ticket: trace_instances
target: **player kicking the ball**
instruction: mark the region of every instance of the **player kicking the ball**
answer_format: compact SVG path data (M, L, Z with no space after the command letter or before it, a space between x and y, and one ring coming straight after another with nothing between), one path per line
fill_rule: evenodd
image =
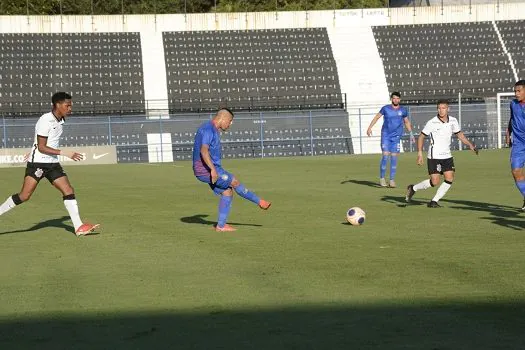
M444 181L439 187L435 195L427 206L431 208L435 208L440 207L439 200L443 198L453 183L455 170L454 163L450 148L452 134L455 134L461 142L468 146L472 151L478 154L478 151L474 144L469 141L460 129L457 119L448 115L449 107L448 101L444 100L440 100L437 104L438 115L428 121L418 138L417 143L418 150L417 161L418 166L423 164L423 144L426 136L430 136L430 143L427 156L427 163L430 179L424 180L419 183L407 187L406 201L410 202L412 198L417 191L426 189L436 186L440 183L440 175L444 175Z
M256 194L249 190L232 174L223 169L221 163L222 155L220 137L220 132L226 130L231 126L233 119L233 112L226 108L221 108L211 120L201 125L197 131L195 137L193 153L193 168L194 174L198 180L208 184L215 194L220 196L218 215L218 221L215 230L220 232L225 231L235 231L236 229L226 223L230 211L233 198L233 190L242 197L256 204L262 209L266 210L270 207L271 203L259 198Z
M84 223L80 218L78 206L74 191L68 179L59 162L58 155L64 156L76 161L82 160L82 154L75 152L66 152L58 149L65 119L71 112L72 101L70 95L64 92L57 92L52 97L52 111L41 116L36 124L34 143L28 158L23 185L20 192L9 197L0 207L0 216L22 203L29 200L40 181L44 177L62 193L64 204L74 225L75 234L80 237L91 233L100 225Z

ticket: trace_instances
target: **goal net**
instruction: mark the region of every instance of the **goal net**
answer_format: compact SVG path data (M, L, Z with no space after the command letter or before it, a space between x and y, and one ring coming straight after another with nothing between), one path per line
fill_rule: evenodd
M495 133L497 136L496 142L497 148L503 148L505 139L505 134L507 129L510 118L510 110L509 105L511 100L514 98L515 94L512 92L502 92L497 94L495 101L495 105L496 109L494 113L496 117L495 123L491 123L496 127Z

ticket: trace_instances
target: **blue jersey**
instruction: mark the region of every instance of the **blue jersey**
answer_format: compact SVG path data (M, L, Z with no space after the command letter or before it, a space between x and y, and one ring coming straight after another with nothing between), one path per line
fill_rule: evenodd
M510 104L510 116L509 127L512 137L512 145L513 149L525 150L525 103L520 104L517 99L513 99Z
M197 131L195 136L193 152L193 169L195 176L205 176L210 175L211 172L209 167L204 162L201 156L200 151L202 145L209 145L209 151L212 162L216 168L221 168L221 161L222 155L221 148L220 135L218 130L210 120L200 126Z
M391 105L384 105L379 112L383 116L384 120L381 133L382 133L382 136L389 137L400 137L403 135L403 131L404 119L408 117L408 112L406 108L399 106L396 108Z

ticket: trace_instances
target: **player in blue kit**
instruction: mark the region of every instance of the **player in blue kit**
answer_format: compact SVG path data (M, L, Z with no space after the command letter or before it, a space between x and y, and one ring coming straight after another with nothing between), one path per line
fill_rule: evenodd
M215 194L220 195L218 221L215 230L221 232L235 231L236 229L226 223L231 207L233 196L233 190L242 197L256 204L262 209L266 210L270 208L271 203L259 198L256 194L249 190L232 174L223 169L221 163L222 155L220 137L220 132L226 130L231 126L234 116L232 111L226 108L221 108L211 120L201 125L196 132L193 151L193 171L198 180L208 184Z
M408 117L408 112L406 108L400 105L400 92L393 92L390 96L392 104L383 106L377 114L373 118L368 128L367 133L368 137L372 135L372 128L381 117L384 117L384 120L381 132L381 140L382 156L380 164L380 186L387 187L385 176L388 161L390 157L390 174L389 187L396 187L395 178L397 167L397 162L400 149L400 139L403 134L403 123L411 136L412 142L415 142L410 121Z
M525 165L525 80L518 80L514 86L515 98L510 103L510 118L506 136L506 142L511 148L510 161L512 174L517 187L524 198L524 201L521 210L525 212L525 176L523 172L523 169Z

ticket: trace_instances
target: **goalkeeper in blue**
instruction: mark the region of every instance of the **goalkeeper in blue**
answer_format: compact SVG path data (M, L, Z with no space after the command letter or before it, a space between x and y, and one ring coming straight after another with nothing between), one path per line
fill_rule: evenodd
M211 120L201 125L198 129L195 136L193 152L193 168L194 174L198 180L207 184L216 195L220 196L218 211L218 221L214 229L219 232L227 232L237 230L226 222L231 209L234 191L240 196L254 203L264 210L270 209L271 203L260 198L256 194L245 187L235 176L224 169L221 164L222 155L220 135L220 131L225 131L231 126L234 116L232 111L226 108L221 108Z
M525 80L520 80L515 83L514 88L515 98L510 103L510 118L506 136L506 143L511 149L510 156L511 170L516 185L524 200L521 210L525 212L525 176L523 172L523 169L525 165Z
M411 142L415 142L412 132L412 126L408 117L408 112L406 108L400 105L401 96L399 92L393 92L390 96L392 104L383 106L377 114L373 118L367 130L367 135L372 136L372 129L378 120L382 117L384 117L381 133L381 142L382 156L380 164L380 171L379 182L381 187L387 187L387 183L385 177L388 162L390 159L389 187L396 187L395 178L397 168L398 156L400 152L400 140L403 133L403 124L411 136Z

